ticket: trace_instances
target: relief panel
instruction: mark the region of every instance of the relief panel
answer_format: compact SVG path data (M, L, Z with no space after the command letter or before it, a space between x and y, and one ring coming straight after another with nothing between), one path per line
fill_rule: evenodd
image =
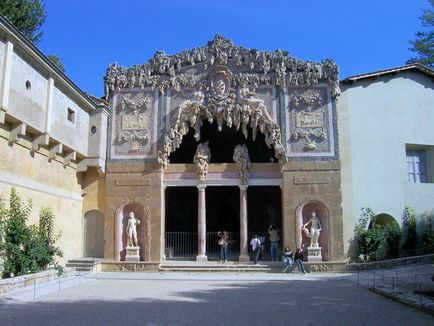
M145 89L132 89L127 92L123 91L117 93L113 98L113 108L111 138L111 159L133 159L156 158L157 144L157 136L156 138L158 99L157 90Z
M333 115L332 104L328 86L319 84L318 86L292 86L288 87L288 93L286 97L287 121L286 125L287 135L287 149L288 157L331 156L335 155Z

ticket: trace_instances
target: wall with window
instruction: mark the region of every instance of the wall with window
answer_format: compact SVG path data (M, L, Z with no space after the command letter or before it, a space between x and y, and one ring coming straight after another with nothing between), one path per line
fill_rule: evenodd
M351 85L341 85L342 95L337 105L339 120L339 139L342 170L343 211L345 223L345 234L347 239L352 236L354 224L358 219L362 207L370 206L377 212L383 212L399 218L405 205L413 206L420 215L427 209L434 209L434 179L432 173L434 134L432 127L434 123L434 85L431 77L417 71L408 71L373 79L363 79Z
M63 144L78 151L79 152L87 155L88 150L89 124L89 113L86 112L69 97L64 94L56 85L53 90L53 108L51 114L51 133L54 138L61 139Z
M10 78L10 86L8 108L8 112L19 120L24 121L29 125L39 130L43 130L45 122L45 116L47 96L47 79L30 64L23 59L22 56L14 51L12 58L12 72Z

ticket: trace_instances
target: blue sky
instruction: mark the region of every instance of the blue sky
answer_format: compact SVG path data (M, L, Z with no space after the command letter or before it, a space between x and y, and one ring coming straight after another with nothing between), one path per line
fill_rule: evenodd
M273 51L278 48L287 50L293 56L302 60L320 61L327 58L333 59L339 66L341 79L348 76L403 65L413 54L409 49L409 40L414 38L414 33L422 28L420 18L422 8L429 8L429 0L366 0L362 1L340 0L289 0L285 1L227 0L212 1L204 0L159 0L72 0L44 0L48 16L42 30L44 34L38 47L46 54L57 53L65 64L67 75L80 87L87 92L96 96L103 96L103 85L102 78L108 65L114 62L127 66L146 63L158 49L171 55L183 50L204 45L218 33L230 38L236 45L263 50Z

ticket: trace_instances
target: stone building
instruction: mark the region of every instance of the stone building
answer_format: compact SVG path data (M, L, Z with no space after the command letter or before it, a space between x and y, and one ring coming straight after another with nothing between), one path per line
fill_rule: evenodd
M102 100L93 100L74 84L61 72L32 44L15 29L7 20L0 16L0 194L3 198L8 199L11 187L15 187L24 199L33 199L33 209L30 223L37 223L40 208L50 206L57 217L55 222L56 231L63 231L58 243L64 253L65 259L86 254L83 247L83 211L101 210L96 198L88 198L83 190L89 187L104 174L105 166L108 112Z
M429 128L433 121L432 71L418 64L349 78L339 83L337 64L327 59L320 63L297 60L284 51L265 52L237 46L223 36L217 36L206 45L169 56L159 50L146 64L129 67L110 65L104 77L105 99L96 99L82 92L4 19L0 17L0 144L3 154L0 160L0 194L6 197L12 185L26 197L34 198L34 207L51 206L58 217L56 228L63 232L60 244L67 259L83 256L105 258L105 269L126 268L124 261L131 252L127 249L127 224L131 212L140 223L137 227L139 256L143 269L154 268L166 259L217 260L217 231L227 230L230 234L229 245L231 260L249 261L249 242L252 235L257 233L268 246L267 229L272 223L280 229L280 246L309 248L310 240L302 230L314 211L321 221L320 248L321 260L327 262L344 261L353 229L361 207L371 206L378 212L398 219L404 203L429 210L433 191L431 162L434 140ZM425 161L425 173L405 170L411 162ZM406 180L420 181L425 184L410 183Z

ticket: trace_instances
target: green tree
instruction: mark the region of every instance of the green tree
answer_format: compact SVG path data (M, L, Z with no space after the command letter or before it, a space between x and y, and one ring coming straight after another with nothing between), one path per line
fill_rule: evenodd
M51 55L47 55L47 58L63 72L65 72L65 68L63 63L62 62L60 58L57 54L53 54Z
M41 26L44 24L47 14L42 0L0 0L0 13L4 16L31 41L35 44L39 43L43 34L40 30ZM65 67L58 55L53 54L46 57L63 72L65 72Z
M423 218L425 225L424 232L422 238L423 252L426 253L433 253L434 251L434 232L433 227L434 217L434 213L432 212L427 211L423 214Z
M418 243L417 226L416 214L414 209L408 206L405 206L402 216L403 226L404 242L402 248L407 254L412 255L416 253Z
M14 188L12 188L10 198L10 208L6 209L2 200L0 200L0 217L2 217L2 225L4 225L4 241L0 243L0 254L2 254L3 264L3 277L17 276L40 271L46 269L49 265L53 265L58 271L60 275L63 272L62 267L55 262L55 256L62 256L62 251L54 245L60 235L54 234L54 221L55 217L51 209L45 208L40 211L39 220L39 225L27 225L30 216L32 205L30 200L26 205Z
M40 41L43 33L39 30L44 23L47 16L44 4L41 0L0 0L0 13L4 16L31 41L36 44Z
M29 247L29 243L31 236L30 228L26 224L30 215L32 204L30 200L26 205L13 187L10 196L10 207L8 211L7 218L5 225L5 241L4 245L5 253L5 259L3 273L4 277L17 276L29 273L30 263L27 253Z
M430 0L431 9L423 9L423 13L421 17L422 25L425 29L424 31L419 31L415 34L416 38L409 43L413 46L409 49L418 55L418 56L407 61L407 63L412 63L417 62L427 66L434 69L434 11L432 10L434 7L434 0Z

